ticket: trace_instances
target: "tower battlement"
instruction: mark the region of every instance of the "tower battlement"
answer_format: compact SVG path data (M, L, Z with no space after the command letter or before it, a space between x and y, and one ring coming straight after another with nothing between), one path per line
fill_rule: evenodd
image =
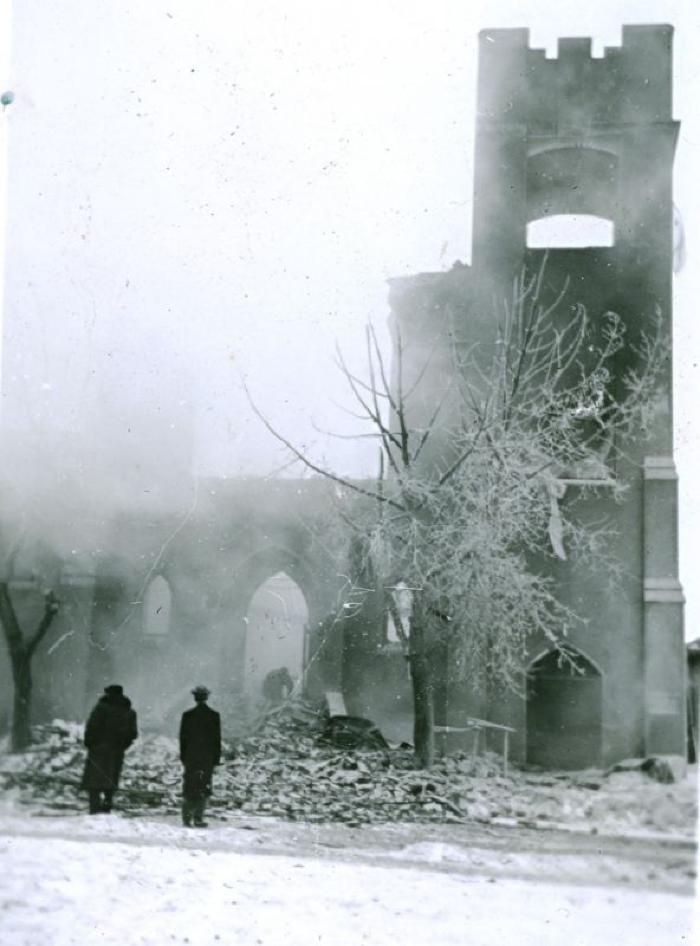
M668 121L672 119L672 50L673 28L669 25L637 25L623 27L622 46L606 47L603 57L593 57L590 37L559 38L557 58L547 58L545 50L530 48L528 29L486 29L479 34L479 86L478 115L480 121L518 123L533 129L571 127L586 129L592 126L615 124L645 124Z

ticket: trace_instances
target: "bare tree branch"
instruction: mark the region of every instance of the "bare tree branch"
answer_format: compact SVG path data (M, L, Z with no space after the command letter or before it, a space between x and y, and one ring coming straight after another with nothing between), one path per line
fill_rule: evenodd
M60 605L53 591L49 590L45 596L44 613L34 633L29 639L26 644L26 648L28 656L32 656L48 631L59 610Z
M430 418L421 436L418 444L411 457L411 465L413 465L419 458L424 448L435 428L435 424L451 390L451 384L443 393L439 399L437 405Z
M391 431L382 421L381 412L378 407L373 411L372 408L361 395L345 362L342 353L337 349L341 370L345 376L352 391L356 399L365 412L366 418L370 419L375 425L383 440L387 441L400 449L400 440L394 436ZM371 386L370 391L374 390L374 385Z
M315 431L325 436L329 436L335 439L348 440L371 439L381 439L381 434L378 432L358 433L350 434L341 434L319 427L313 419L311 423Z
M387 429L381 420L381 411L378 403L374 365L369 328L365 328L368 364L375 415L378 419L377 426L381 435L384 447L384 451L391 466L397 476L400 476L400 472L391 450L392 442L400 447L400 445Z
M304 464L308 468L322 476L339 484L352 491L389 505L403 512L403 506L391 498L363 488L345 478L338 476L327 470L315 464L310 460L297 448L277 431L257 407L245 383L244 389L249 402L254 412L270 433Z

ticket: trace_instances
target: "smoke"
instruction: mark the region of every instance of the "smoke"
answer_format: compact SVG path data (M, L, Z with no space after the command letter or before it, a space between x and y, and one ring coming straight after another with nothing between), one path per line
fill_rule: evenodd
M97 429L89 425L81 432L44 427L32 430L2 430L0 434L3 462L0 472L0 521L11 534L21 533L30 544L38 542L54 551L59 558L78 560L103 555L115 519L125 514L145 520L155 516L177 517L191 501L193 485L189 436L148 414L130 418L127 426L110 425L103 415Z

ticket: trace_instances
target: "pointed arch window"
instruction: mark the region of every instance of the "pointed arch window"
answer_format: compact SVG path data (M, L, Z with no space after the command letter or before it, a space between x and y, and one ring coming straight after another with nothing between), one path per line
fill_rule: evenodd
M402 626L404 635L410 634L410 623L413 597L413 593L404 581L399 581L391 592L396 610ZM402 643L402 638L396 625L390 608L387 615L386 626L386 642L390 644Z

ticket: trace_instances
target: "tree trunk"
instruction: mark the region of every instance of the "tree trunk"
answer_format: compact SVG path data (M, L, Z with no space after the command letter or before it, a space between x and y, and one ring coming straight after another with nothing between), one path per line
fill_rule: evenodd
M12 602L7 581L0 581L0 622L3 628L12 667L14 687L13 716L11 735L11 751L22 751L31 743L31 695L32 687L31 664L34 653L48 631L59 608L59 604L52 591L48 591L44 596L44 612L32 636L27 639L23 634Z
M432 767L435 756L434 712L434 698L432 672L425 645L425 631L423 621L419 618L411 620L410 645L410 662L414 707L414 744L416 757L422 769Z
M26 653L16 655L13 661L14 693L13 715L11 739L11 747L13 752L22 751L28 747L31 741L30 717L32 681L31 670L31 656Z

